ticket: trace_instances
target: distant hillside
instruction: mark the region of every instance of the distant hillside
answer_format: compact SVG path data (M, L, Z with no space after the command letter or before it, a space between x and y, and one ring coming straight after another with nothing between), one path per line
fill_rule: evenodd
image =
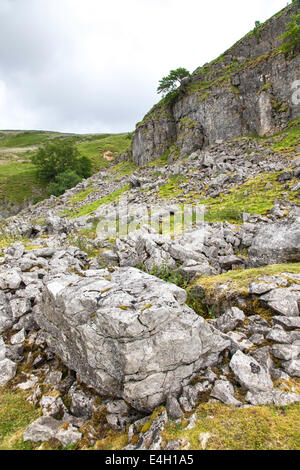
M16 213L30 202L36 202L43 199L46 193L45 188L37 180L35 167L31 164L30 159L31 155L43 144L49 141L66 140L71 141L77 145L79 150L82 155L88 157L92 161L93 167L93 171L97 172L100 168L107 167L116 156L127 148L131 141L131 134L88 134L84 135L68 134L44 131L5 131L0 131L0 215L4 216Z

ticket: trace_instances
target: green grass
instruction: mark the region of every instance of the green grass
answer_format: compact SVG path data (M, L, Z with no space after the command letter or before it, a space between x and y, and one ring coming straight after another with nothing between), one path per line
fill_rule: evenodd
M300 146L300 118L290 124L287 129L280 133L274 138L278 140L273 146L272 150L284 152L289 152L294 150Z
M205 222L225 221L236 223L242 223L242 218L241 216L243 212L253 214L266 215L273 207L276 199L286 199L283 193L288 193L291 200L296 201L296 194L286 189L277 180L277 176L281 173L275 172L276 173L266 174L250 179L242 185L237 188L231 189L229 193L222 194L215 198L199 199L199 203L207 206L205 214ZM291 181L290 186L291 188L297 181ZM266 183L270 183L270 189L266 189Z
M186 183L187 179L185 176L177 175L175 175L169 178L169 182L163 185L159 188L159 194L161 198L171 198L178 197L184 194L185 190L180 188L180 184Z
M20 391L13 391L3 388L0 391L0 450L28 450L32 449L32 444L23 442L23 433L29 424L30 424L40 416L40 411L32 406L26 399L29 395Z
M276 199L285 199L288 192L290 200L296 201L296 194L290 190L296 183L296 180L289 181L290 189L285 189L285 187L276 180L280 172L273 173L260 175L247 181L243 184L217 196L216 198L204 198L202 192L201 194L194 191L187 193L185 189L180 189L180 184L188 180L186 177L178 175L171 177L168 182L159 188L159 194L160 198L170 200L177 197L181 197L185 199L186 203L195 203L206 206L205 217L206 222L226 221L238 224L242 224L242 213L266 215L273 207ZM266 183L269 183L270 188L266 189Z
M264 406L247 408L243 409L231 407L220 403L207 403L199 405L197 412L196 426L188 431L186 428L186 420L182 420L181 425L171 421L167 423L165 430L162 434L164 441L176 439L182 439L185 443L190 442L190 450L202 450L200 438L200 434L205 433L210 433L210 437L207 443L206 450L300 450L300 403L294 404L287 407Z
M21 391L11 390L5 387L0 389L0 451L5 450L35 450L40 448L43 450L66 450L87 449L84 439L77 445L72 445L65 447L56 444L51 445L51 441L40 444L40 443L23 442L23 434L26 428L34 421L40 417L40 410L32 405L26 400L29 394ZM121 431L107 430L102 440L97 442L95 446L95 450L109 450L122 449L128 442L127 433ZM87 429L83 429L84 434L89 432L89 426Z
M0 148L23 147L37 145L43 143L51 137L57 134L53 133L53 134L47 132L31 131L26 132L3 134L0 133Z
M271 276L283 273L292 273L296 274L300 273L300 263L286 263L284 264L280 264L270 265L262 267L241 270L237 270L229 271L225 273L219 275L213 276L204 276L200 277L198 281L193 285L197 285L199 280L199 283L207 288L214 288L217 284L221 284L229 282L233 282L242 288L246 287L251 282L255 280L259 277L267 276Z
M134 162L130 161L121 161L121 162L117 164L110 167L108 171L113 174L116 175L123 177L131 174L138 168L136 164Z
M109 136L109 134L88 135L81 135L61 133L57 132L45 131L9 131L5 132L0 130L0 148L7 148L5 149L13 148L20 149L25 147L34 146L39 146L47 141L60 140L66 140L74 142L72 143L80 142L88 140L90 141L95 140L100 140Z
M127 134L110 134L104 137L100 136L99 140L95 137L90 141L78 143L78 149L82 156L87 156L92 161L93 165L94 171L96 171L104 167L104 168L108 167L111 163L110 161L104 158L104 153L108 151L112 152L113 156L117 156L120 153L124 151L130 146L131 140Z
M105 204L109 204L118 200L124 193L130 189L130 188L129 184L121 188L104 197L89 204L85 205L78 210L79 211L68 210L64 212L64 215L68 216L70 218L76 218L85 216L90 214L95 211L101 206Z
M189 442L191 450L202 450L200 434L209 433L210 437L207 443L207 450L300 450L300 404L296 403L285 407L265 406L246 408L236 408L217 403L200 403L195 410L197 416L195 427L191 429L186 429L188 419L184 418L179 422L169 421L162 432L163 443L176 439L181 439L184 446ZM40 411L27 402L27 393L19 391L13 391L2 387L0 395L0 450L32 450L38 446L29 442L23 443L23 434L28 425L40 416ZM120 449L128 444L127 432L108 430L102 439L96 442L94 450L113 450ZM155 418L161 414L162 407L158 407L152 414L149 420L139 432L147 432ZM293 379L284 384L289 392L293 386L299 391L299 379ZM77 446L71 446L70 449L77 448L86 448L83 441ZM43 448L51 450L51 446L43 445ZM134 438L136 443L137 434Z
M187 417L182 418L179 422L169 420L161 434L163 446L169 441L181 438L182 448L190 442L190 450L202 450L201 439L201 433L209 433L210 437L207 443L206 450L300 450L300 403L293 404L286 407L264 406L245 408L239 408L227 406L219 402L214 403L200 403L195 410L197 418L194 429L186 429L188 422ZM118 450L128 444L127 433L110 431L107 436L94 446L94 450ZM138 428L137 432L130 443L137 443L139 434L147 432L154 420L161 414L163 407L155 409L148 421L142 428ZM299 379L293 379L289 385L299 388Z
M0 225L0 231L3 231L4 233L3 235L0 235L0 249L9 247L10 246L15 242L19 242L23 244L26 250L30 250L34 249L41 248L41 246L35 245L32 244L32 240L23 237L19 235L11 235L5 234L5 226L5 222L1 222ZM37 220L36 223L38 223Z
M157 167L164 166L167 164L169 155L170 153L171 152L167 151L159 158L154 160L147 164L148 167Z
M189 281L188 283L188 278L184 276L181 272L173 267L167 266L153 266L149 274L165 281L166 282L174 284L184 289L187 288ZM146 268L142 265L137 267L144 272Z
M45 188L40 184L38 182L36 178L36 169L30 162L9 162L2 164L0 163L0 203L2 199L13 203L21 203L26 199L35 199L37 200L41 198L45 195Z
M232 270L222 274L213 276L201 276L190 284L187 289L188 295L188 304L198 314L206 318L210 318L211 314L217 312L221 313L220 309L223 309L224 302L235 305L237 298L242 297L245 303L242 309L246 315L258 314L263 317L267 318L271 318L275 313L261 305L258 298L253 298L249 295L249 291L248 287L250 283L256 281L261 277L277 275L284 273L291 273L300 274L300 263L285 263L249 269L242 269ZM226 289L218 287L226 285ZM199 292L199 285L201 288Z
M95 192L95 189L93 185L89 185L87 188L77 193L73 196L70 198L69 202L72 204L76 204L76 203L84 201L87 197L89 195Z
M272 87L272 83L271 82L267 82L266 84L261 87L257 94L260 95L262 92L267 91Z

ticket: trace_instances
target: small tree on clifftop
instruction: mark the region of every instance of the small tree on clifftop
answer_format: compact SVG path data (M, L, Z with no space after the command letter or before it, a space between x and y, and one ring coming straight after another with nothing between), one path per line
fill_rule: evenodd
M184 68L178 68L175 70L171 70L168 76L164 77L159 81L159 85L157 89L157 93L162 93L164 96L170 92L171 92L178 88L181 84L183 79L190 76L190 74L188 70Z

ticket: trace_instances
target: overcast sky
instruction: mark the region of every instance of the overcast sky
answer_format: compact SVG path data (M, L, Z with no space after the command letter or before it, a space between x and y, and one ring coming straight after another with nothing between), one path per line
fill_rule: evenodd
M290 2L286 0L254 0L250 1L230 0L104 0L0 0L0 129L39 129L81 133L94 132L124 132L134 130L135 125L160 98L156 93L158 81L172 69L184 67L191 71L217 57L253 28L256 20L263 22Z

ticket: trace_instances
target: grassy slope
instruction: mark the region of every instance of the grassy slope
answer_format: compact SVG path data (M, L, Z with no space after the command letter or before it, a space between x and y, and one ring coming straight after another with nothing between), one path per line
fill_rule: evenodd
M254 214L266 215L273 206L276 199L286 199L287 195L291 201L297 203L298 199L298 192L291 191L298 181L297 177L281 185L277 180L278 175L282 172L274 172L269 174L262 174L254 178L249 179L245 183L225 192L214 198L205 198L206 188L201 192L195 192L187 193L185 188L180 189L180 185L186 181L185 176L177 175L170 177L168 182L159 188L159 198L164 199L171 200L175 197L180 197L184 199L189 203L197 202L199 204L206 206L205 219L206 222L226 221L236 223L242 223L242 212ZM293 156L297 159L300 155L300 118L291 123L286 129L272 137L263 138L255 136L244 137L243 139L255 139L261 144L265 145L266 149L281 152L283 158ZM161 160L159 164L164 164Z
M300 272L300 263L286 263L284 264L280 264L242 270L237 270L229 271L225 273L218 275L206 277L207 276L202 276L199 278L199 282L206 285L207 287L211 287L231 281L235 283L240 287L245 287L252 281L262 276L271 276L279 274L284 272L288 273L292 273L296 274Z
M0 389L0 450L8 450L12 449L17 450L30 450L33 446L29 443L23 443L23 432L29 424L39 417L40 414L38 409L36 409L26 401L28 394L21 391L15 392L5 388Z
M0 164L0 204L6 200L8 205L16 203L21 203L26 199L35 199L35 196L43 195L44 191L43 187L39 185L36 179L36 171L33 165L28 162L19 162L7 160L5 163Z
M240 186L231 190L225 194L221 194L217 198L205 199L201 201L207 208L205 216L205 220L209 222L222 221L226 220L230 222L241 222L241 214L242 212L266 215L273 206L276 199L286 199L287 193L290 200L296 203L298 200L298 192L291 191L293 187L299 181L295 178L284 185L280 184L277 180L279 173L275 173L263 174L255 178L250 179ZM255 137L260 143L265 142L266 150L270 148L275 151L281 152L284 155L289 156L294 155L294 159L300 157L300 119L298 119L288 125L288 128L270 138L270 137L263 138ZM268 189L265 188L268 184Z
M105 204L109 204L118 200L120 196L130 189L129 184L103 197L91 203L85 205L77 211L73 211L72 209L64 211L64 215L66 215L70 218L76 218L85 216L91 214L95 211L101 206ZM83 191L78 195L73 198L73 202L79 201L81 196L86 197L92 189L91 190L87 190Z
M85 142L81 143L78 143L78 148L81 154L87 156L92 160L94 169L95 170L108 166L110 162L103 157L104 153L108 151L112 153L115 157L121 152L122 152L128 148L131 141L131 139L128 134L114 134L110 135L103 135L102 138L100 134L98 139Z
M294 404L284 408L272 406L264 406L242 409L226 406L220 403L209 403L198 406L196 425L192 430L185 430L186 423L177 424L170 422L167 425L163 435L166 440L178 439L180 438L190 442L191 445L190 450L202 450L201 439L201 434L208 433L210 436L207 443L206 450L296 450L300 448L300 424L299 420L300 404Z
M21 203L26 199L32 199L36 201L45 197L45 188L38 183L34 166L30 162L30 157L35 150L42 144L48 141L67 139L70 140L76 144L81 154L90 158L93 164L94 173L103 167L107 167L110 162L103 157L105 151L110 151L115 156L126 149L130 143L130 136L127 134L109 134L87 135L62 134L42 131L0 131L0 204L12 205L15 203Z
M248 269L240 269L232 270L222 274L213 276L201 276L188 287L188 302L195 311L202 316L209 316L214 313L207 307L208 301L212 301L213 305L213 311L217 306L222 304L222 300L229 299L232 304L235 304L235 300L239 297L243 297L245 304L244 314L250 310L251 314L258 313L262 315L266 315L270 319L275 313L269 309L261 308L262 306L258 300L253 303L253 299L249 293L249 284L257 280L262 277L268 276L279 275L283 273L289 273L300 274L300 263L287 263L282 264L269 265L263 267ZM199 297L194 295L194 287L197 291L197 285L203 289L204 295ZM226 289L219 288L226 284ZM295 280L293 283L297 283Z

